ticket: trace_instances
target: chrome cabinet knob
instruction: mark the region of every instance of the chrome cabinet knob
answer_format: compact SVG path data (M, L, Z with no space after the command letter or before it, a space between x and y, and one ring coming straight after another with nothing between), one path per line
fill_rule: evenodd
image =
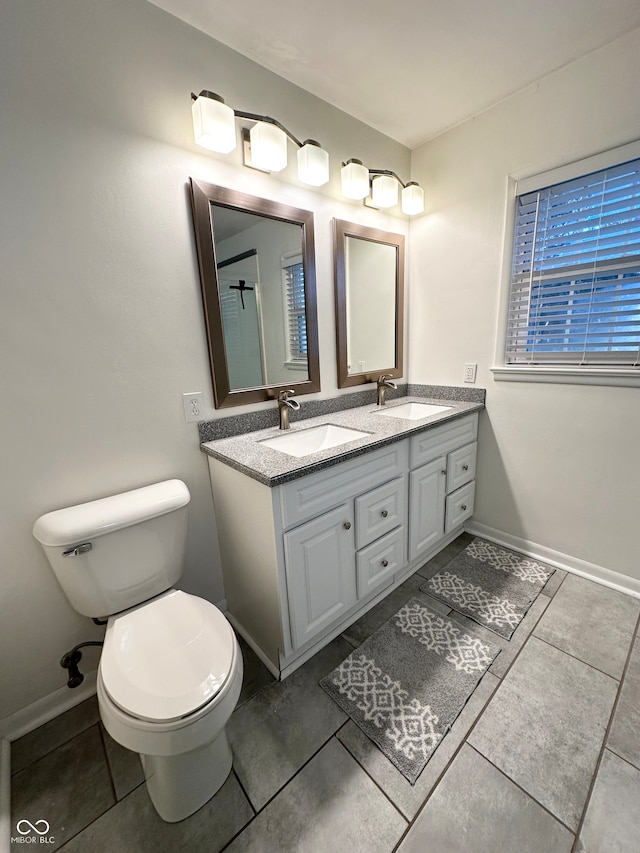
M388 564L388 560L384 559L381 562L381 563L383 567L387 567L389 563Z
M462 511L466 511L467 510L467 506L464 504L462 504L461 507Z
M462 468L464 471L468 471L469 469L469 468L468 464L464 464L463 463Z
M382 510L381 512L381 516L384 518L386 518L388 515L388 511L386 510Z
M348 521L344 523L343 526L345 530L349 530L351 527L351 522Z

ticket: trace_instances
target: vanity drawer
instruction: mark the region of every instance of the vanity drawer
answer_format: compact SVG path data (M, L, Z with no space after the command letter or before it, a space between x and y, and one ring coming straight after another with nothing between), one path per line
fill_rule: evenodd
M362 495L355 500L356 540L356 549L363 548L399 525L404 523L405 517L405 508L406 482L404 477L400 477Z
M283 528L287 529L315 516L341 503L345 500L362 494L401 475L406 471L408 462L408 440L404 440L367 453L298 479L279 487L279 497Z
M446 490L447 494L451 493L461 486L475 479L477 448L477 442L474 442L448 454L447 461L447 473Z
M356 582L358 599L362 599L392 581L394 574L405 566L405 527L401 526L390 532L356 554Z
M477 440L478 420L478 413L473 414L425 431L411 438L410 467L414 468L431 461L441 455Z
M445 522L445 534L449 533L461 524L468 518L472 516L474 507L475 480L458 489L446 497Z

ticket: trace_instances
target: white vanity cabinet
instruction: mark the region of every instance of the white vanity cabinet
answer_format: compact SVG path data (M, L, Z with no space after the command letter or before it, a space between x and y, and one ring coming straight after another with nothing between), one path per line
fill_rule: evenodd
M409 560L412 561L429 552L450 533L458 528L472 515L475 486L478 416L474 414L410 438L410 493Z
M275 675L286 676L383 597L458 534L472 512L478 415L473 413L270 488L210 455L209 460L229 619Z
M391 583L396 572L404 566L406 471L408 456L407 442L400 442L284 485L280 492L281 526L283 531L284 561L292 647L295 651L330 626L382 587ZM321 515L314 515L319 509L334 505L339 500L344 501ZM290 527L311 514L315 516L304 523Z

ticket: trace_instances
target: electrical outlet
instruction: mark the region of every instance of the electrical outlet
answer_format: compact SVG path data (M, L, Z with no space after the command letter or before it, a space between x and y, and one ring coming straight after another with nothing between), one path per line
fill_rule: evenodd
M475 383L476 379L477 367L477 363L466 363L464 370L464 383Z
M200 392L183 393L183 402L184 414L186 422L194 422L202 420L203 393Z

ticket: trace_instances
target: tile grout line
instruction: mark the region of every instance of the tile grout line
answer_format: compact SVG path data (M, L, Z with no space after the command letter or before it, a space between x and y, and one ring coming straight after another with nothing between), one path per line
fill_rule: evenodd
M552 648L580 663L620 684L622 680L623 674L619 678L604 671L574 654L571 653L565 650L532 632L531 636L540 642L551 648Z
M114 799L114 805L118 803L118 799L111 764L106 746L104 734L102 729L102 725L99 721L98 726L98 730L103 752L105 762Z
M235 769L232 764L231 770L229 774L234 776L253 813L253 815L250 819L245 826L249 824L253 820L257 813L255 808L242 782Z
M353 761L358 765L368 778L378 789L398 813L408 827L410 820L406 817L399 807L384 790L376 780L369 773L357 758L353 755L345 744L338 738L336 733L335 737L340 746ZM343 724L346 726L347 723Z
M580 837L584 824L595 786L602 762L606 750L606 746L618 706L620 697L637 636L640 624L640 613L636 621L636 625L629 646L621 678L619 682L618 687L606 729L603 738L602 744L585 801L577 830L574 844L570 853L579 853L578 845L580 841Z
M49 755L57 749L69 743L77 737L85 732L97 723L101 721L99 715L97 719L76 731L70 736L29 762L18 770L12 771L11 776L15 776L32 766ZM19 741L15 741L11 743L11 749ZM28 733L22 737L28 737L32 732ZM92 697L82 701L90 701ZM52 722L59 718L53 718ZM33 730L38 732L38 729ZM42 725L48 725L46 723Z
M223 853L232 842L248 828L256 819L302 771L336 735L346 724L349 720L348 716L343 722L298 769L259 809L255 808L250 798L241 784L241 788L246 797L249 804L254 812L254 816L220 849L219 853ZM232 766L232 771L240 783L240 778Z
M619 752L609 746L605 746L605 750L609 752L614 755L626 764L632 768L640 773L640 767L636 766L633 762L623 756L619 754Z
M421 814L465 744L467 744L469 737L472 733L507 676L526 646L539 622L546 612L548 605L536 621L529 634L507 668L490 695L459 745L441 773L436 780L429 793L409 824L405 832L393 849L392 853L396 853L409 832ZM550 598L549 604L555 595ZM497 678L494 673L491 673Z
M489 764L515 787L519 790L530 800L538 806L552 818L556 822L566 829L572 836L576 837L576 832L566 823L528 791L524 788L477 748L472 744L468 743L469 748Z
M110 764L107 754L100 721L97 724L104 755L105 763L107 767L107 771L109 776L110 784L114 798L114 803L93 818L90 823L80 829L64 841L62 845L56 848L58 850L63 850L71 841L79 836L105 815L113 809L117 807L120 802L117 797L112 777ZM141 785L137 785L133 790L125 796L128 796ZM78 735L83 733L79 731Z

